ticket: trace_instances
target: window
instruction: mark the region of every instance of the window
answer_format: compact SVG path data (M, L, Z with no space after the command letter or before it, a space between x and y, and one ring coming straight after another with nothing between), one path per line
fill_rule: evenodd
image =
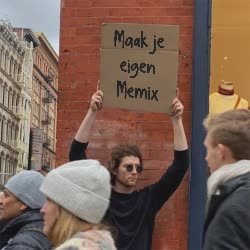
M210 95L209 101L210 103L210 113L219 113L231 109L243 108L248 109L250 104L250 86L249 81L250 75L249 66L250 48L249 44L250 32L249 20L250 6L248 1L244 1L240 4L234 0L219 0L221 1L212 0L212 27L211 31L212 35L211 46L211 60ZM224 18L222 17L230 17L231 18Z
M9 54L5 53L4 58L4 68L7 73L8 65L8 55Z
M4 49L5 48L1 47L0 52L0 67L4 68L3 67L4 63Z
M0 141L4 141L4 117L2 117L1 121L0 119L1 124L0 137Z

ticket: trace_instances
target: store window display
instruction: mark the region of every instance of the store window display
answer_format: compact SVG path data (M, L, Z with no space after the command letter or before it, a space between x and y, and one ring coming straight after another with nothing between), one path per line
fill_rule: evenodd
M228 82L222 81L220 85L218 87L218 91L211 94L210 93L209 100L209 113L220 113L228 110L237 109L248 109L249 106L248 101L243 98L238 94L235 93L234 89L234 85L232 82Z

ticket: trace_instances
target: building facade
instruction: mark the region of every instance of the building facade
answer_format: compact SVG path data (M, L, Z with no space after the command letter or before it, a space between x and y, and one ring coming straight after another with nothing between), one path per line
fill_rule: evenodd
M33 84L32 97L32 109L31 132L31 169L48 171L55 167L56 136L57 105L58 87L58 56L43 33L35 33L36 37L39 39L40 43L39 47L34 52L34 64L32 84Z
M58 57L43 33L38 33L34 34L30 29L20 28L14 28L8 23L0 20L0 183L5 184L10 177L19 172L25 169L32 169L42 171L48 171L55 166L56 126L57 113Z
M29 140L29 136L31 113L31 95L33 63L33 42L19 39L17 34L9 23L8 24L3 21L0 21L0 158L0 182L4 184L14 174L24 169L28 169Z

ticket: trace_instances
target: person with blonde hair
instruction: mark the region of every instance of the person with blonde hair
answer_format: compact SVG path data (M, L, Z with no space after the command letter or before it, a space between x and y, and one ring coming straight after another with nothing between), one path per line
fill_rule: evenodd
M83 250L88 249L115 250L114 242L107 227L101 224L103 218L109 205L109 200L111 192L110 175L106 168L101 165L97 160L82 160L68 163L67 163L51 171L46 177L41 189L47 198L47 200L41 210L44 217L44 225L43 232L51 241L53 245L57 250L62 249L66 250L69 249Z
M225 111L224 113L211 115L204 121L204 125L207 130L207 134L204 144L207 150L206 160L211 174L208 180L207 215L204 227L203 242L203 250L215 250L233 249L242 250L249 249L250 243L250 231L249 227L250 223L250 203L249 199L250 195L250 110L242 109Z

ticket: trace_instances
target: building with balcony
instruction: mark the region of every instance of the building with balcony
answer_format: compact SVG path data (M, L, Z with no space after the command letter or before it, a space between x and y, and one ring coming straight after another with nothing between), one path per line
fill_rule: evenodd
M32 93L32 101L31 140L31 167L32 169L48 171L55 167L56 134L57 105L58 87L58 56L43 33L35 33L36 37L39 39L40 45L34 52L33 84ZM41 167L39 165L41 161Z
M29 141L31 114L32 77L33 67L33 47L37 46L39 42L38 40L30 30L26 37L30 39L19 39L18 35L9 23L0 20L0 183L4 183L14 174L24 169L28 169Z

